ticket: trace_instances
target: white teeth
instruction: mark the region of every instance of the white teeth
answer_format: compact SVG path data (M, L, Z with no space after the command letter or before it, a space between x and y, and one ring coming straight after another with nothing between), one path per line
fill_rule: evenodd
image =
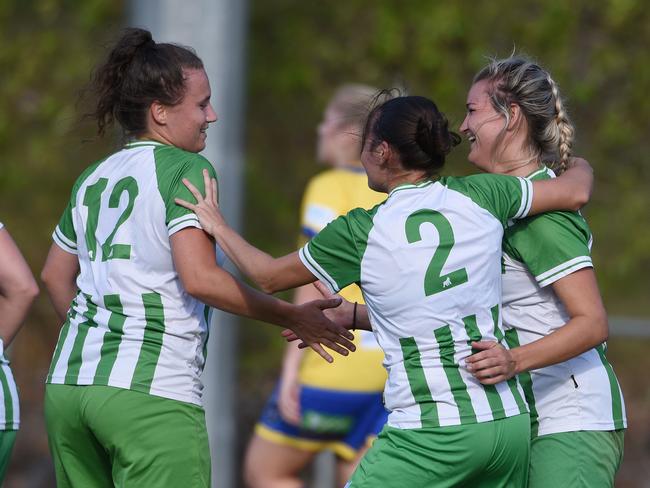
M468 140L472 143L476 141L476 137L474 136L468 136Z

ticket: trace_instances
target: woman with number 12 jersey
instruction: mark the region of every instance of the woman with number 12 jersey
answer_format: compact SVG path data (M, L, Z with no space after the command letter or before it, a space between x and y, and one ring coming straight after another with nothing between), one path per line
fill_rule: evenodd
M139 29L127 29L96 74L94 85L98 96L96 114L101 135L106 124L117 120L130 142L122 149L89 167L75 182L70 200L53 235L54 240L42 276L59 317L64 321L47 378L45 412L58 487L210 487L210 458L202 400L202 373L208 329L208 305L276 324L287 324L330 360L320 343L342 352L341 344L355 349L346 338L352 335L325 319L321 309L339 302L312 302L297 307L244 286L216 264L214 244L201 228L197 216L174 204L174 198L189 195L182 181L202 182L202 170L215 177L213 167L198 152L204 149L207 126L217 118L210 102L210 86L201 61L189 48L154 42L149 32Z
M590 169L575 168L556 180L534 183L522 178L482 175L463 178L437 178L437 174L459 137L448 131L447 121L430 99L409 96L394 98L370 111L364 132L361 157L371 189L389 194L386 201L369 210L356 209L330 223L297 253L274 259L249 245L222 221L211 184L205 199L191 187L199 205L182 203L196 212L205 228L242 270L267 290L283 289L319 279L334 291L356 282L362 290L369 315L349 316L347 325L373 329L384 352L388 378L385 390L385 403L390 412L388 422L347 484L352 487L380 487L526 486L530 428L527 408L517 380L485 387L464 368L464 359L471 354L470 342L485 339L503 341L500 314L501 293L500 276L501 240L508 221L553 208L576 208L586 200L591 179Z

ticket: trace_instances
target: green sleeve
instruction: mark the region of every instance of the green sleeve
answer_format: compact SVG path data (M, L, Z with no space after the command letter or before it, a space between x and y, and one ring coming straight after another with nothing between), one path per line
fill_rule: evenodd
M487 174L480 174L459 178L444 178L441 182L449 188L460 192L472 199L475 203L488 211L501 222L505 228L509 220L524 218L529 213L532 202L533 191L532 182L524 178L501 175Z
M77 236L74 228L72 212L73 206L73 201L71 200L66 207L52 236L55 243L64 250L72 254L77 254Z
M86 180L106 158L103 158L87 167L80 175L75 182L72 189L70 199L52 235L54 242L64 250L72 254L77 254L77 235L74 227L73 218L73 212L75 208L79 190Z
M590 230L586 222L581 215L575 212L550 212L532 217L518 222L513 226L506 230L504 237L504 252L514 259L524 263L541 287L547 286L565 276L586 267L593 267L590 252L592 238Z
M300 258L304 265L321 281L326 284L331 291L336 292L349 285L360 281L360 273L361 261L367 245L368 235L372 226L372 218L378 206L369 211L358 208L351 211L346 216L341 216L331 222L299 251Z
M158 182L158 187L166 209L166 223L169 236L187 227L194 227L201 228L198 217L190 210L175 203L175 197L194 203L195 199L183 182L183 178L188 180L205 196L205 188L203 176L203 169L207 169L211 178L217 178L215 170L207 159L198 154L187 152L171 146L165 146L156 149L154 154L156 163L156 171Z

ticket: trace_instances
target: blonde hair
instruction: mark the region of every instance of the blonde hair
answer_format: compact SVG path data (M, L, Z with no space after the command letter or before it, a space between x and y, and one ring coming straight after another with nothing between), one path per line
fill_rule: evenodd
M362 129L368 114L374 102L378 89L368 85L347 83L339 87L328 103L328 107L333 109L340 114L340 125L345 126L351 126L357 128Z
M488 81L488 95L495 110L503 115L506 121L502 135L510 122L510 104L514 103L520 107L528 125L528 143L534 156L550 165L554 170L561 172L565 170L570 157L574 138L574 128L568 116L557 85L546 70L530 60L520 56L513 56L504 59L493 60L475 76L474 83L484 80Z

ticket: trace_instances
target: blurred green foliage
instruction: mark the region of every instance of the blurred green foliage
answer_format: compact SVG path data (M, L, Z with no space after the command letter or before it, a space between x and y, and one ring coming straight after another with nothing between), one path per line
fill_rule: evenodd
M319 169L314 162L316 127L326 102L340 82L365 82L379 87L404 86L412 93L432 97L447 114L452 126L457 128L464 115L465 96L475 72L486 63L486 56L506 56L514 50L530 55L548 68L561 88L577 128L576 152L590 160L596 171L597 184L592 202L585 211L595 235L594 258L602 291L610 313L650 316L646 295L650 287L649 155L650 76L647 49L650 44L650 13L642 0L573 0L520 0L435 2L430 0L360 0L307 2L295 0L250 0L247 131L246 232L252 242L277 255L294 250L298 229L298 207L305 182ZM124 23L124 2L117 0L0 0L0 221L4 221L37 273L50 246L50 234L68 198L72 182L84 167L117 145L118 139L96 140L92 121L81 118L85 107L77 102L91 70ZM40 422L43 378L58 331L55 319L45 299L41 298L13 349L26 426ZM282 347L275 328L246 324L242 338L242 372L249 396L244 404L253 416L264 398L258 393L270 387ZM35 449L47 458L42 430L31 435L28 426L19 438L18 451L32 450L15 462L32 462ZM474 171L465 160L467 147L458 147L449 159L447 173L464 174Z

